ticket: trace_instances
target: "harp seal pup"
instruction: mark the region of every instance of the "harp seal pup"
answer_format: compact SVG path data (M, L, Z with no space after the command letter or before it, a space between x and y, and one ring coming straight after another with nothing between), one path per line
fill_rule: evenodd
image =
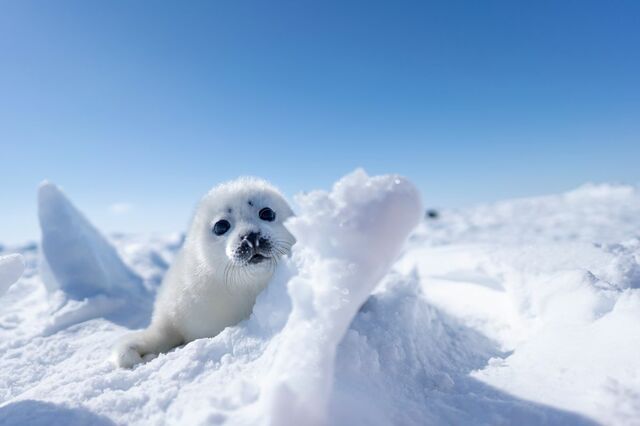
M111 360L118 367L128 368L152 358L175 347L199 338L216 336L225 328L236 324L250 315L257 295L268 285L280 257L289 253L295 239L282 223L294 213L279 191L265 181L253 178L241 178L216 186L202 198L196 210L183 246L167 272L156 299L151 323L147 329L125 336L113 349Z

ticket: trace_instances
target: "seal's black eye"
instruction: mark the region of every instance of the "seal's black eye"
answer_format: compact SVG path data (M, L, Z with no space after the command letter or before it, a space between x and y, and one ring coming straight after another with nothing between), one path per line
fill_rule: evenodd
M263 208L259 211L259 215L260 219L267 221L274 221L276 217L276 213L270 208L267 207Z
M230 229L231 225L228 221L223 219L216 222L213 228L213 233L219 236L224 234L225 233Z

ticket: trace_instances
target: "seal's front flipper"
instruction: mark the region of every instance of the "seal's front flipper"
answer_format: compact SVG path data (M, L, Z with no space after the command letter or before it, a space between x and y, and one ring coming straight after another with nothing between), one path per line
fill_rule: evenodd
M163 327L152 324L147 330L131 333L120 340L115 346L112 352L111 361L116 367L125 368L131 368L137 364L149 361L157 357L158 354L169 351L171 349L185 342L182 336L170 327Z

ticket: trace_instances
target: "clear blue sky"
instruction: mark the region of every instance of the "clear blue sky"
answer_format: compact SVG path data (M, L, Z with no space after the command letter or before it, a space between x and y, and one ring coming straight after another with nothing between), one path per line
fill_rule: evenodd
M183 229L198 198L213 184L245 173L273 180L289 197L302 189L326 188L338 177L360 165L371 173L400 172L415 181L429 206L461 206L483 201L568 190L588 181L640 182L640 2L636 1L284 1L217 1L187 2L104 1L0 1L0 243L37 238L35 189L42 178L58 182L95 224L108 231L162 231ZM112 207L117 203L131 205L129 209Z

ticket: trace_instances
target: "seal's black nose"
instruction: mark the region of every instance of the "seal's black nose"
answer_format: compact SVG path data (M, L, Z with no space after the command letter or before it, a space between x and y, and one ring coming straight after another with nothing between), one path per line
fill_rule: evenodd
M270 250L270 243L268 239L263 237L260 232L253 232L246 234L241 237L242 246L246 246L250 245L253 249L257 250L259 248L266 250Z
M255 248L260 240L262 240L262 238L260 238L260 233L256 232L251 232L249 233L242 238L247 241Z

